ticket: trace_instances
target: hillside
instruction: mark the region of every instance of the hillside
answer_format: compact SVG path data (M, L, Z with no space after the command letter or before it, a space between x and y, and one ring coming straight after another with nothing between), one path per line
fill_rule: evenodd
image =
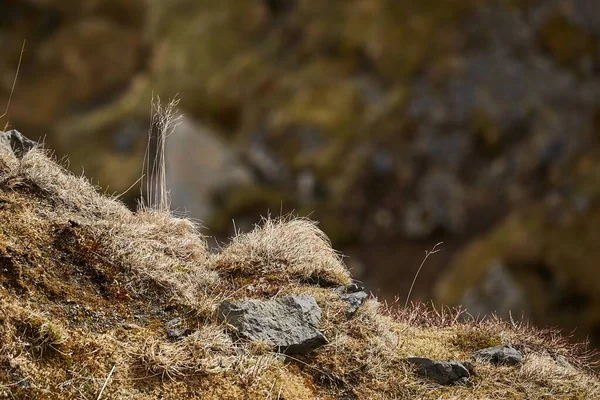
M600 398L600 384L585 353L554 333L533 330L524 324L493 319L476 322L455 311L434 312L418 304L407 309L380 304L353 282L339 254L332 249L326 236L311 221L291 218L265 220L250 233L238 235L216 253L209 252L203 235L192 221L148 208L133 213L116 199L98 193L85 178L72 175L16 131L0 133L0 397L10 399L219 399L223 398L292 399L395 399L484 398L489 399Z

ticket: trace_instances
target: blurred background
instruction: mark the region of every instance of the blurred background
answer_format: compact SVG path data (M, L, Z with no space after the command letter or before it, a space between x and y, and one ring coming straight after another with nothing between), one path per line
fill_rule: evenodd
M404 299L425 252L440 241L442 251L428 258L411 299L465 307L474 315L524 316L539 326L556 326L600 346L600 2L594 0L98 0L0 0L0 110L5 110L23 43L27 40L19 77L8 115L0 121L35 139L42 138L58 157L68 156L71 170L84 173L108 193L123 193L141 177L153 93L166 100L178 94L185 120L169 139L166 157L173 208L201 221L214 244L227 239L237 229L248 231L263 215L293 212L316 220L344 255L355 276L382 299ZM140 185L125 193L123 199L134 208Z

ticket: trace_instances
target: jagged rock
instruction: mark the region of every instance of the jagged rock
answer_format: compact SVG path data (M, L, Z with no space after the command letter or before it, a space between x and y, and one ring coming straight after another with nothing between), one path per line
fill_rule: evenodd
M301 295L297 296L289 296L273 300L248 300L237 302L223 301L218 310L218 317L237 329L237 333L241 336L254 341L262 341L272 346L278 351L289 353L306 353L326 343L326 338L317 328L321 318L321 310L313 296L308 295Z
M349 304L349 308L346 313L346 316L349 320L353 316L363 303L368 297L368 294L365 292L363 287L356 284L357 283L353 283L347 286L340 286L337 290L340 295L341 299L345 301Z
M422 357L410 357L406 360L419 367L417 373L442 385L448 385L462 381L466 381L472 374L472 367L469 363L454 361L436 361Z
M37 145L37 143L27 138L16 130L10 130L9 132L0 132L0 146L2 146L13 152L17 158L21 158L29 151Z
M522 360L522 354L514 348L505 345L501 345L479 350L472 355L473 360L488 362L497 365L508 365L510 366L519 364Z
M363 291L349 294L344 294L340 295L342 299L348 303L350 307L346 313L347 318L350 319L358 310L363 303L368 297L367 293Z

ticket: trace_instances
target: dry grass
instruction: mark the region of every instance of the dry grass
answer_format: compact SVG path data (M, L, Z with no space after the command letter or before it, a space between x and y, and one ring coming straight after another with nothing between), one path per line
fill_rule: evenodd
M214 268L225 273L250 277L257 277L275 274L282 279L291 280L298 280L324 285L345 285L351 283L349 273L342 263L340 255L333 249L326 235L311 220L289 217L277 219L266 219L250 233L237 235L228 246L217 255L214 261Z
M250 233L237 235L228 246L211 255L197 226L187 219L175 218L162 206L131 212L115 199L103 196L84 178L71 175L37 148L19 160L0 147L0 398L88 399L107 398L164 399L278 398L411 399L485 398L490 399L600 398L600 386L585 352L551 331L538 331L524 324L494 320L474 321L458 311L434 310L418 304L406 308L382 305L371 297L349 321L344 303L332 286L350 283L351 277L326 237L312 221L290 218L266 219ZM310 354L293 357L276 354L263 344L237 340L212 313L223 299L250 297L259 298L303 293L312 294L322 308L321 328L329 343ZM526 355L522 366L498 367L477 363L471 386L442 387L417 377L405 358L412 355L441 359L467 360L475 349L500 343L514 345ZM177 317L186 333L176 340L167 339L167 322Z
M143 169L143 177L141 189L142 194L141 207L147 209L151 209L166 212L170 212L170 202L166 178L166 164L165 153L167 138L172 134L183 119L183 115L178 112L177 107L179 103L179 99L174 99L168 102L166 106L162 105L160 97L156 97L151 101L150 124L148 134L148 142L144 158Z

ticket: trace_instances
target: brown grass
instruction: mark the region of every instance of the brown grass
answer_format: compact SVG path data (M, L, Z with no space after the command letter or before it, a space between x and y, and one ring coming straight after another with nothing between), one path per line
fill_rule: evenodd
M537 331L524 323L504 322L494 318L476 322L460 311L438 310L419 305L404 308L384 305L371 298L347 321L346 306L333 287L351 282L340 255L332 249L326 235L311 221L291 218L266 219L250 233L238 235L218 253L210 254L198 226L186 219L172 217L166 209L145 207L133 213L115 199L103 196L84 178L73 176L37 148L19 160L0 147L0 397L26 399L89 399L104 398L167 399L276 398L413 399L485 398L490 399L600 398L600 385L586 353L552 331ZM238 340L213 314L222 299L262 298L305 293L313 295L323 310L320 328L329 342L311 354L293 357L273 353L266 345ZM471 386L439 386L417 377L405 358L412 355L441 359L468 360L474 349L497 344L512 344L526 355L521 367L497 367L477 363ZM167 338L167 322L177 317L186 333L176 341Z
M216 257L214 261L214 268L225 273L253 277L257 277L275 274L282 279L291 280L298 280L326 285L347 285L351 282L349 273L342 263L340 255L333 249L326 235L311 220L289 217L285 217L278 219L266 219L250 233L237 235L228 246L223 249Z

